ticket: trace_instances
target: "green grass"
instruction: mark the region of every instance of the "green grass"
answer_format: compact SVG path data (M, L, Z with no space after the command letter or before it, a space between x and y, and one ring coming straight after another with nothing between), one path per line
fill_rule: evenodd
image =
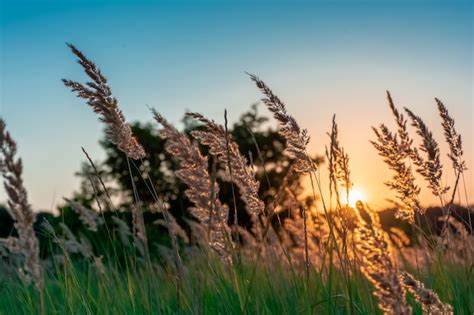
M99 274L91 265L79 262L56 265L47 272L43 296L43 307L39 295L32 286L27 287L13 274L3 274L1 279L0 306L0 314L186 314L378 314L377 302L372 295L372 287L359 272L352 273L347 283L340 271L335 268L328 268L329 272L321 273L313 268L307 280L304 273L286 263L278 263L274 261L253 263L249 261L229 267L223 266L219 261L195 251L184 256L184 271L180 278L178 289L178 275L174 268L161 264L149 264L134 257L123 268L109 262L106 266L106 274ZM474 307L474 295L472 291L472 280L463 268L450 266L436 261L426 272L418 275L427 287L433 288L443 301L451 303L455 310L455 314L472 314ZM415 314L421 314L421 308L409 297Z

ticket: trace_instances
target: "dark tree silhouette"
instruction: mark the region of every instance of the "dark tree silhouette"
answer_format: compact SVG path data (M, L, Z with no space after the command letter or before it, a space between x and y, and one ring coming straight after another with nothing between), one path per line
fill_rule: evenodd
M179 162L167 153L164 149L165 141L160 138L155 124L133 123L132 129L138 140L143 146L147 153L146 158L140 161L127 160L126 156L114 145L106 140L100 142L106 153L106 159L101 163L95 163L101 175L108 186L118 188L109 190L109 194L116 198L119 207L128 208L137 196L146 205L151 205L155 202L154 191L168 204L171 212L179 221L184 217L188 216L185 210L191 205L184 195L186 186L177 179L174 173L179 167ZM242 154L254 165L256 177L261 183L259 192L266 205L271 205L275 194L282 185L291 163L290 159L284 154L285 141L268 122L268 118L259 114L256 103L249 111L245 112L233 126L229 126L229 131L237 143ZM81 190L78 194L83 201L92 205L99 199L102 206L107 204L107 197L104 193L89 162L84 162L82 169L78 174L82 179ZM216 176L221 187L219 196L222 201L232 207L234 203L232 195L231 184L222 180L222 176ZM300 174L295 174L287 178L286 186L295 196L299 196L303 190ZM244 225L248 225L248 219L242 201L238 197L236 203L240 222ZM188 118L183 119L184 130L188 135L192 131L200 128L196 123ZM225 165L217 165L218 175L225 169ZM308 205L315 201L310 198L304 201ZM210 158L209 172L212 172L212 158ZM316 156L315 161L319 163L323 160ZM206 148L201 147L202 152L207 154ZM132 176L134 183L132 186Z

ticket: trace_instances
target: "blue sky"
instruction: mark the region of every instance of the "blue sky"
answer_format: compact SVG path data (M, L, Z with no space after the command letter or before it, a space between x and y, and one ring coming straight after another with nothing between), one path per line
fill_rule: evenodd
M96 160L105 156L97 142L102 136L102 127L88 107L62 86L61 77L84 81L85 77L64 43L72 42L97 63L108 78L128 120L151 121L147 105L155 107L172 122L178 123L187 108L221 121L225 106L234 120L261 96L246 76L245 71L257 74L284 100L301 125L309 129L312 136L311 152L323 152L332 114L337 113L342 142L351 156L354 181L374 204L382 205L387 193L382 184L390 175L368 142L372 134L369 126L392 121L386 105L385 90L389 89L400 106L407 106L424 118L440 141L441 135L433 97L441 98L457 121L459 131L463 134L468 164L473 168L473 29L473 10L471 1L363 1L298 2L294 1L107 1L20 1L1 0L0 113L17 141L25 166L25 180L33 206L51 210L78 185L74 175L83 159L80 147L84 146ZM469 191L474 190L471 171L466 178ZM0 202L6 195L0 192ZM425 202L432 201L424 194Z

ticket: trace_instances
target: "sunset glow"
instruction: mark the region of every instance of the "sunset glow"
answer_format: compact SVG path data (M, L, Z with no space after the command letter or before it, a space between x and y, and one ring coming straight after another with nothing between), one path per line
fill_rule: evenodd
M432 113L435 108L433 97L442 98L456 121L456 129L462 134L466 164L473 165L472 108L472 17L470 4L455 4L455 0L440 4L404 2L398 5L374 1L372 5L348 2L342 6L330 2L299 4L277 1L269 13L266 1L211 2L201 5L190 1L160 2L132 6L124 0L106 2L85 0L86 6L77 6L67 1L47 2L43 6L32 0L6 1L0 12L2 79L0 112L19 139L32 208L52 211L80 185L75 173L84 158L80 146L86 148L90 155L100 160L106 155L98 143L103 131L83 108L81 103L63 90L59 91L61 77L79 77L81 69L71 64L65 41L75 43L109 74L125 114L130 122L151 122L148 106L159 105L160 112L172 122L179 122L188 109L199 111L222 124L224 103L228 107L229 124L236 122L240 115L261 98L243 72L247 71L260 75L278 93L302 128L307 128L311 139L307 150L312 154L323 154L331 116L336 113L340 127L340 139L350 156L353 181L370 193L372 203L387 206L386 199L394 197L383 183L392 176L368 140L375 139L371 127L392 119L386 105L385 90L390 90L398 106L410 106L415 113L422 115L429 129L437 128L440 120ZM420 202L429 205L437 202L426 189L421 189ZM31 134L25 127L24 112L29 112L27 125L42 127L39 135ZM62 155L51 170L43 164L53 155ZM466 191L473 192L474 180L470 173L466 178ZM449 165L446 148L442 146L441 163ZM69 130L68 138L59 136L56 130ZM260 106L259 112L267 117L270 113ZM455 175L446 167L445 175L451 178ZM5 200L5 193L0 190L0 200ZM50 185L44 185L43 178L48 178ZM22 93L25 86L29 87L29 93ZM442 133L436 133L437 140L442 139ZM382 45L388 38L391 45ZM40 73L41 85L36 81ZM287 21L285 27L279 21Z
M346 198L348 197L344 196L346 195L342 196L342 203L343 205L347 204L351 207L354 208L357 202L357 201L366 202L366 198L364 193L361 190L357 189L351 189L349 193L349 199L347 203Z

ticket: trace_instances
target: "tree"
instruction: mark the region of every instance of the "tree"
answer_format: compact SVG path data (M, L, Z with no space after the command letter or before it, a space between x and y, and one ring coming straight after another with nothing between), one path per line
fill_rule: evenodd
M179 220L187 215L185 210L191 205L184 194L186 186L177 179L174 173L179 167L179 162L167 153L164 149L165 141L160 138L156 126L149 123L145 124L137 122L132 125L132 129L138 140L144 147L147 153L146 159L138 162L128 161L125 155L112 144L104 139L100 142L106 153L106 159L101 163L97 163L97 169L108 186L118 185L118 189L108 191L118 201L121 207L128 208L134 201L138 197L143 204L152 206L155 202L155 191L161 199L167 203L172 214ZM230 133L239 146L240 151L254 166L256 178L260 181L260 196L266 205L272 205L273 198L282 185L291 164L290 160L284 153L285 141L271 125L265 126L269 118L260 115L256 103L249 111L245 112L235 124L228 129ZM81 172L77 174L81 179L81 190L78 194L82 200L89 204L98 198L102 204L106 204L106 198L100 183L96 179L95 172L88 162L84 162ZM224 165L217 165L218 170L216 179L220 186L220 193L219 198L228 205L234 205L231 184L224 180L225 176L221 176ZM300 175L296 173L286 179L286 186L294 196L300 196L303 189ZM237 193L237 200L238 220L245 226L248 222L248 218ZM191 131L201 128L188 118L183 119L184 131L189 135ZM304 201L307 206L315 201L310 198ZM208 171L212 172L212 157ZM319 163L323 160L316 156L315 161ZM201 147L203 153L207 154L206 148Z

